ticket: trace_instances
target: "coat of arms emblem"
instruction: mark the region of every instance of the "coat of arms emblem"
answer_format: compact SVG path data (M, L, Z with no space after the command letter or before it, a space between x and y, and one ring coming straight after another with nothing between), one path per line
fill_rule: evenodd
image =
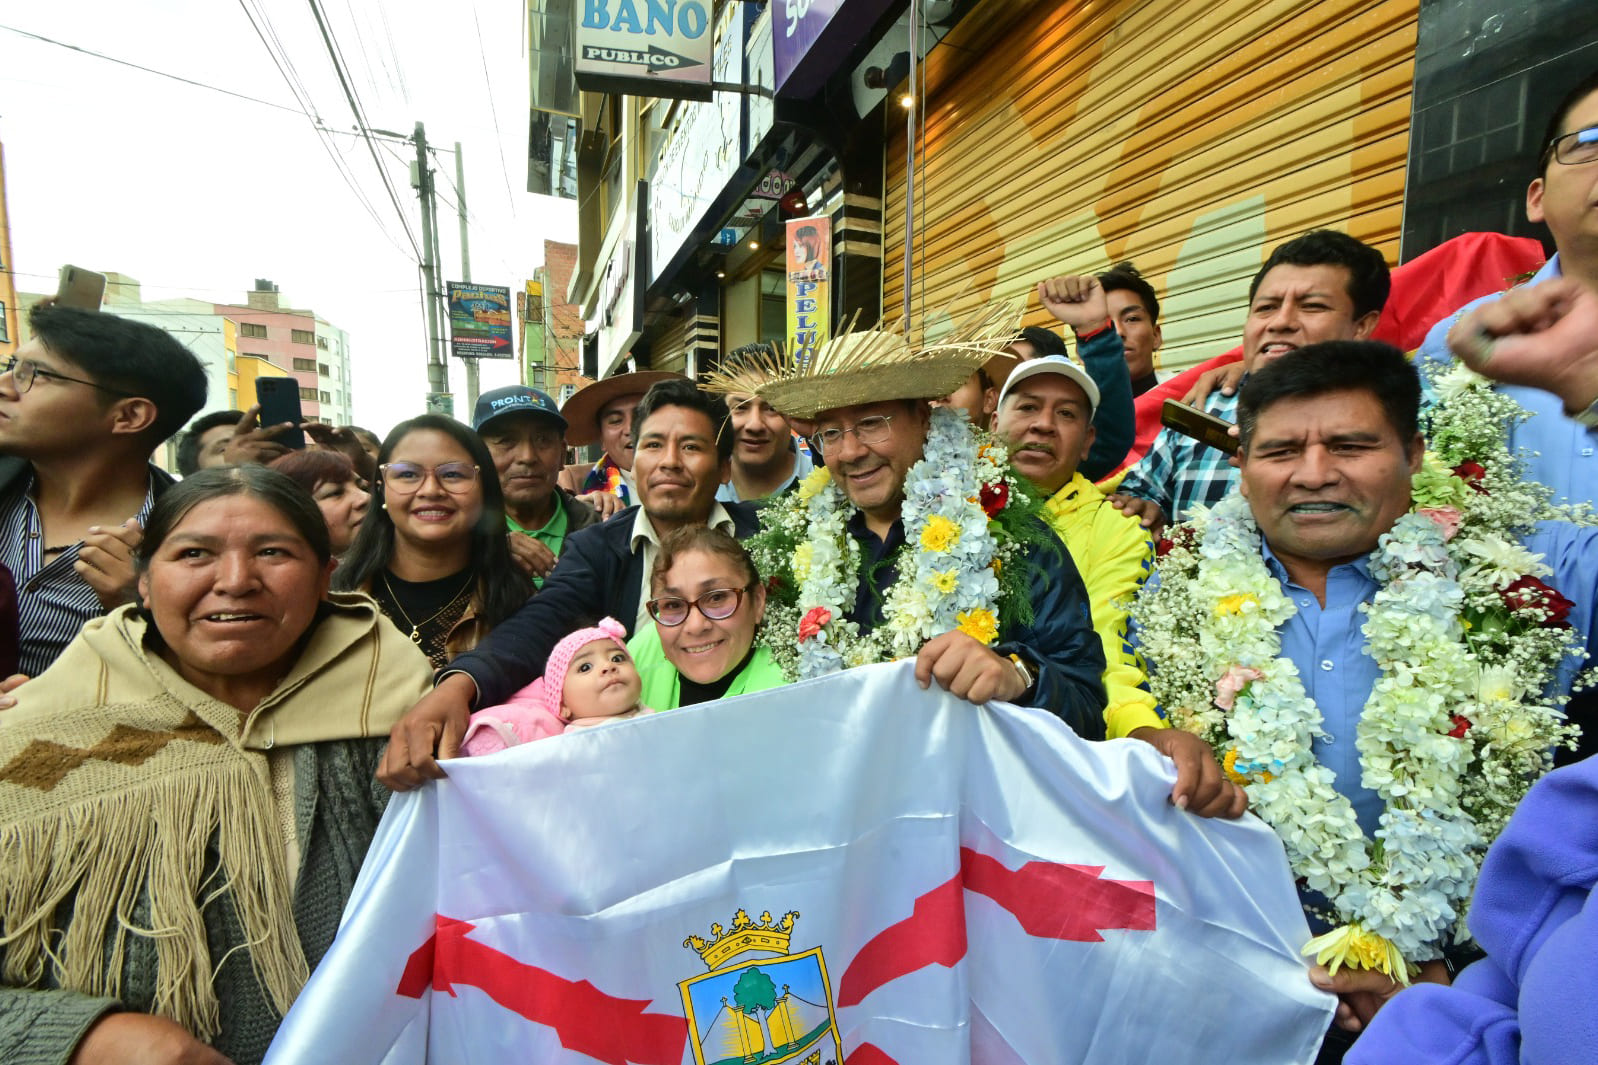
M790 954L790 938L799 913L792 910L776 921L768 910L754 921L740 908L728 928L712 923L709 938L691 934L683 943L699 955L709 971L679 983L696 1065L765 1065L793 1061L803 1065L835 1065L843 1059L830 982L820 946Z

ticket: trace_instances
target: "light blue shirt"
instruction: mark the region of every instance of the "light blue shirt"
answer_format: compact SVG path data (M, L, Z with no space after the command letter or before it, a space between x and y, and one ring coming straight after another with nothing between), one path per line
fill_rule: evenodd
M1511 447L1520 449L1526 468L1525 475L1552 488L1556 502L1591 503L1598 505L1598 430L1587 429L1564 414L1563 402L1550 392L1523 386L1497 385L1496 389L1513 398L1532 416L1511 431ZM1480 305L1498 299L1501 293L1479 298L1436 324L1424 339L1417 357L1417 364L1427 375L1445 371L1454 359L1445 339L1450 326L1463 314ZM1562 276L1557 254L1546 263L1528 283L1533 284Z
M760 498L774 498L788 491L795 482L812 472L814 465L807 448L800 447L790 440L790 452L795 458L794 469L789 478L774 492L769 496ZM760 502L762 499L745 500L738 494L733 482L729 480L718 488L715 498L722 502Z
M1321 711L1325 736L1312 742L1312 750L1319 762L1336 775L1335 788L1351 801L1362 830L1372 839L1384 806L1379 796L1361 783L1360 757L1356 742L1356 727L1380 672L1376 662L1366 653L1360 604L1370 601L1378 589L1365 556L1332 569L1327 576L1324 607L1313 593L1292 582L1267 544L1263 548L1266 566L1298 609L1279 629L1282 655L1295 663L1306 692ZM1544 562L1555 572L1545 580L1576 605L1568 619L1583 634L1590 654L1596 652L1593 634L1598 628L1598 529L1545 521L1523 542L1527 549L1544 556ZM1566 692L1580 663L1571 660L1564 667L1557 685ZM1158 669L1159 648L1145 645L1140 648ZM1158 571L1149 585L1158 584Z

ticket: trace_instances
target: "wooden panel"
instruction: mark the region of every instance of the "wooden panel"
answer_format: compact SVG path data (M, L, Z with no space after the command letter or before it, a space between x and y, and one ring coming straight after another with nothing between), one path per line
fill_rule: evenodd
M987 49L975 62L954 37L926 65L929 93L917 182L914 321L931 336L946 328L947 317L991 299L1028 297L1028 324L1051 322L1028 294L1038 278L1064 273L1095 272L1122 258L1132 259L1162 294L1163 369L1188 366L1238 343L1248 282L1273 245L1315 226L1338 227L1376 245L1397 262L1418 0L1330 0L1311 4L1275 0L1220 0L1203 8L1176 0L1075 0L1061 5L1034 4L996 38L986 23ZM906 140L901 126L888 139L884 229L884 306L892 320L903 306ZM981 7L961 24L985 18Z

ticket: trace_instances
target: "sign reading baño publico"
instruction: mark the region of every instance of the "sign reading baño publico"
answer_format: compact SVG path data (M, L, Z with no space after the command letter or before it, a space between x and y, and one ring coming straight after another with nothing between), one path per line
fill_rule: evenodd
M711 28L711 0L582 0L576 35L576 78L580 88L591 91L616 92L646 96L710 99L712 37Z

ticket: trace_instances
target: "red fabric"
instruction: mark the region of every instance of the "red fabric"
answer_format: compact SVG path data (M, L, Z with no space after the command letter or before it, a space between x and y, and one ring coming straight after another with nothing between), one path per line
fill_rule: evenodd
M1452 239L1393 270L1391 293L1374 337L1408 351L1418 348L1432 326L1465 304L1485 295L1506 290L1521 276L1536 271L1546 259L1537 240L1494 233L1468 233ZM1137 431L1133 445L1118 472L1136 463L1146 453L1161 428L1160 413L1165 398L1181 399L1204 372L1242 359L1240 346L1188 369L1136 398Z

